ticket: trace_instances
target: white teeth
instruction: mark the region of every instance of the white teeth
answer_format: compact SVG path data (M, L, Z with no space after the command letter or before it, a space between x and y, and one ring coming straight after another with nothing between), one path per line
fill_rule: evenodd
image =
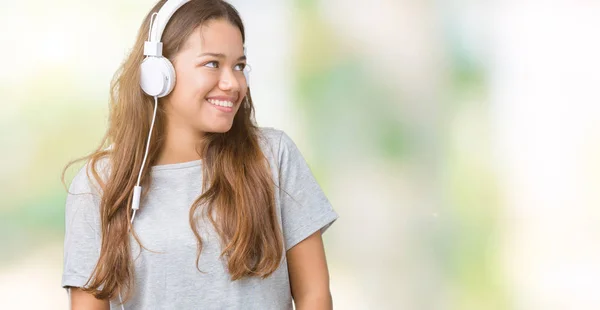
M211 104L225 107L233 107L233 103L229 101L225 101L210 99L206 100Z

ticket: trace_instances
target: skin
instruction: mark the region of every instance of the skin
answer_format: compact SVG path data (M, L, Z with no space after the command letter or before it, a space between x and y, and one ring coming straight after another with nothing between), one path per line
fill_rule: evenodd
M101 300L97 299L91 294L83 291L79 288L75 287L70 288L71 306L71 310L81 310L85 309L94 310L110 310L109 300Z
M171 94L164 98L163 104L167 115L167 126L165 146L158 160L158 165L185 162L200 159L194 147L199 138L206 132L225 132L231 129L234 117L247 91L247 85L242 71L245 63L243 56L243 42L239 29L225 20L220 19L211 21L200 27L188 38L184 47L175 57L173 61L176 72L176 84ZM292 297L297 310L310 309L332 309L332 301L329 286L329 276L321 233L318 231L286 252ZM77 288L71 288L71 302L73 310L84 309L102 310L109 309L109 301L99 300L92 295ZM214 96L230 98L234 104L232 113L225 113L212 106L206 99ZM219 56L205 54L219 54Z

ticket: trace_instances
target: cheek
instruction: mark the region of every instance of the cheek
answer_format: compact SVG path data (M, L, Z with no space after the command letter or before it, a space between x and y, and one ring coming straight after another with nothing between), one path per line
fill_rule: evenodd
M241 102L246 95L247 95L248 91L248 86L246 81L245 78L241 78L243 79L239 80L240 88L240 100Z
M205 97L207 93L217 85L217 79L213 75L202 72L199 70L188 69L184 70L176 71L176 84L174 89L178 94L180 99L195 99L197 100Z

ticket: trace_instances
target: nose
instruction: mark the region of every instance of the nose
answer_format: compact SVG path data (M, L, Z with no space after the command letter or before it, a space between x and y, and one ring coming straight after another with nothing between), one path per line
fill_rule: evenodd
M240 90L240 84L236 76L232 70L227 70L227 69L222 71L221 77L219 83L219 88L224 91L234 91L236 92Z

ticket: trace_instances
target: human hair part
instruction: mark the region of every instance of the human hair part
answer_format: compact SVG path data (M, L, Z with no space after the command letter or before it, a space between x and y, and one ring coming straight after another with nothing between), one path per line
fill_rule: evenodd
M221 256L226 258L227 268L233 281L252 276L267 278L279 267L283 257L283 239L277 216L275 201L275 185L268 161L260 148L260 133L255 120L253 103L248 89L229 131L222 133L205 133L196 148L202 162L202 193L191 206L189 213L189 224L197 240L197 269L202 250L203 242L197 225L201 216L207 216L219 235L222 248ZM123 293L123 303L131 299L134 282L134 268L130 244L130 233L136 241L145 250L130 222L133 191L144 158L145 144L153 115L154 99L143 92L140 86L140 65L144 57L143 52L152 14L160 9L166 1L160 0L147 14L138 32L134 46L111 80L108 128L99 146L91 154L68 162L62 173L62 180L65 185L65 172L74 163L84 160L88 162L88 178L90 182L99 184L101 195L100 203L101 247L98 261L83 290L92 294L99 299L112 299ZM164 56L172 61L196 28L212 20L224 18L239 29L245 42L244 26L239 14L233 6L222 0L192 0L176 11L168 23L162 37ZM140 185L145 189L150 188L151 178L150 169L157 161L164 144L166 129L166 114L159 101L159 106ZM110 171L104 178L97 167L100 160L107 160ZM148 194L144 189L141 199Z

